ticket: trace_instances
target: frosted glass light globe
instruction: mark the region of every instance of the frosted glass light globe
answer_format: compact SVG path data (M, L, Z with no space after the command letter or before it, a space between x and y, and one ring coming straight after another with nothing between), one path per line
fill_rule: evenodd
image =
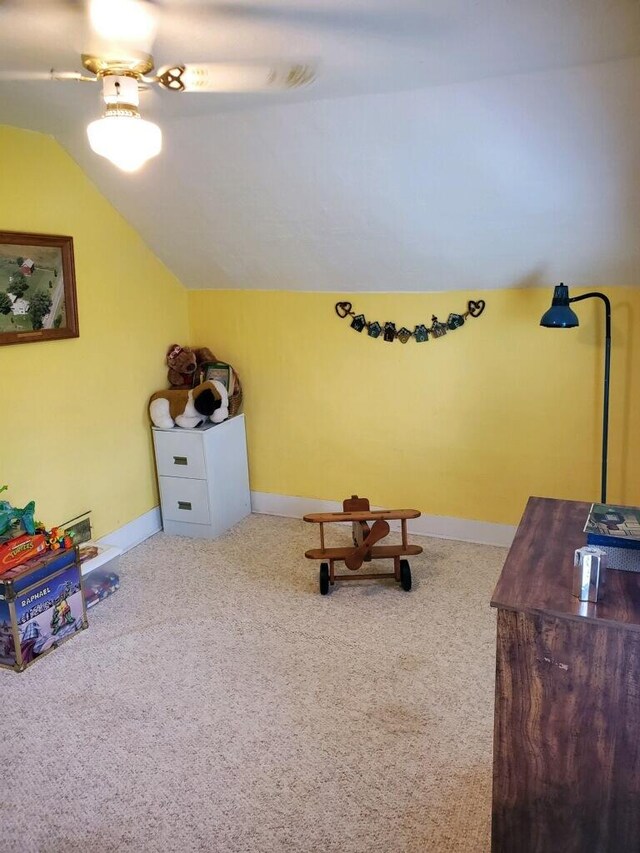
M149 159L160 153L162 145L162 136L160 128L152 122L145 120L134 114L108 114L99 119L90 123L86 129L90 146L95 153L106 158L123 171L130 172L136 171Z

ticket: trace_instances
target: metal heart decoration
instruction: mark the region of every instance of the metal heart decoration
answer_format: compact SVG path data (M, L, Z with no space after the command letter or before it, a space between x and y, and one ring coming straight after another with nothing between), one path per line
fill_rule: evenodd
M352 309L352 303L346 301L336 303L335 310L339 317L344 318L351 313Z
M479 317L483 313L485 306L485 300L479 300L477 301L468 301L468 310L470 315L475 318Z

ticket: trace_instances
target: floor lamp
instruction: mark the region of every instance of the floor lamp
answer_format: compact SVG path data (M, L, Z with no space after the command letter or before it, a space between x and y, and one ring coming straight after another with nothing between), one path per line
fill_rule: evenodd
M601 503L606 504L607 479L609 393L611 334L611 308L610 301L605 294L598 292L591 292L570 298L568 288L562 283L555 287L551 306L541 318L540 325L549 328L570 328L579 326L578 317L569 306L572 303L595 297L601 299L605 306L605 346L603 423L602 446Z

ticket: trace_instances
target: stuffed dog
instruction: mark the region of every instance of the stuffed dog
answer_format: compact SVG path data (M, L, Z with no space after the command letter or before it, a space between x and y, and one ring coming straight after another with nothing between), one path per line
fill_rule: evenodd
M159 391L152 395L149 405L149 414L154 425L159 428L168 429L176 425L183 428L192 429L208 418L214 423L219 423L227 419L229 415L227 390L223 384L216 380L207 380L194 388L187 390L171 390Z

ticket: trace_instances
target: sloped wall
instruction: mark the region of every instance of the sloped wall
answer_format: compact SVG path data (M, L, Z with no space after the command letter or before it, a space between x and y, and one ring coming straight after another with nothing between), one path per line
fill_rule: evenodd
M92 509L96 536L104 535L158 505L146 405L149 394L166 383L163 353L172 340L186 342L188 331L186 292L177 279L158 261L132 228L103 197L61 147L49 137L10 127L0 127L0 155L3 165L0 198L0 230L71 235L74 239L80 335L77 339L0 347L2 416L0 420L0 483L10 485L9 498L17 506L35 498L38 517L48 526L56 525L87 509Z

